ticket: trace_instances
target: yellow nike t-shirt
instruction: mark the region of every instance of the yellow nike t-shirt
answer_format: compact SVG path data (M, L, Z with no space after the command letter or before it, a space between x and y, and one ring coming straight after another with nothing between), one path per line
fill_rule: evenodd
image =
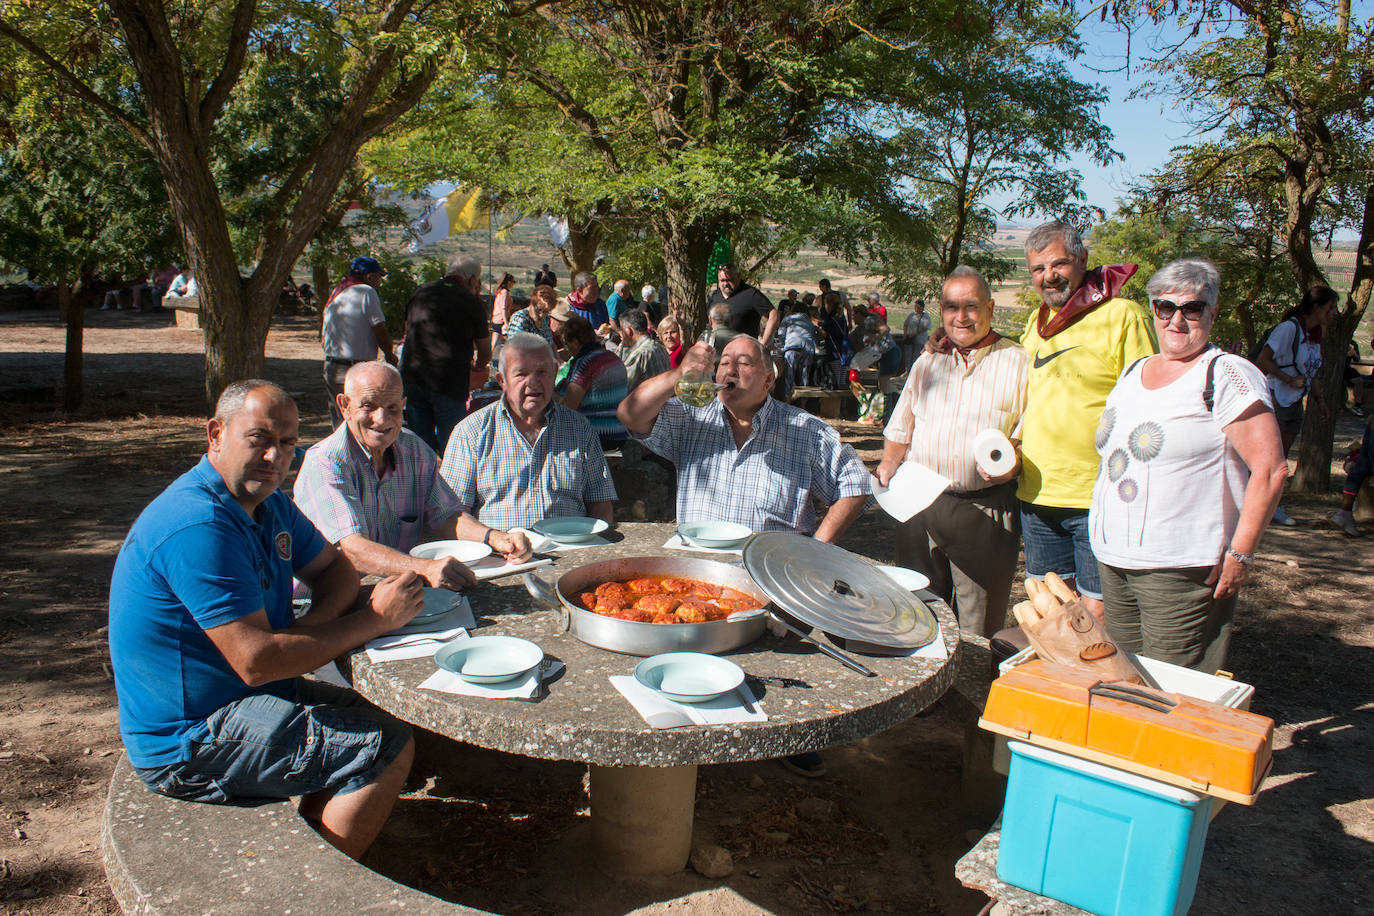
M1090 509L1099 458L1093 439L1107 396L1126 367L1139 358L1159 352L1150 313L1132 300L1113 298L1046 341L1037 334L1037 309L1031 311L1022 341L1030 358L1021 448L1023 462L1017 496L1026 502L1045 506Z

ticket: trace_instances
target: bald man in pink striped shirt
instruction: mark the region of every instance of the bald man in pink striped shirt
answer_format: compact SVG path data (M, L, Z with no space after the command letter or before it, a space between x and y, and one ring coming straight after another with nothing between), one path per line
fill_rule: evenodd
M1019 517L1015 486L1020 467L1019 434L1025 406L1028 357L1022 345L992 330L993 302L988 284L975 269L960 266L946 279L938 307L947 342L945 351L922 354L912 368L892 417L886 427L884 455L875 475L886 486L903 462L913 460L951 479L950 487L923 511L899 527L896 542L896 562L930 577L931 589L952 605L964 631L989 636L1003 628L1019 549ZM985 429L998 429L1019 448L1014 468L995 477L976 464L973 441Z

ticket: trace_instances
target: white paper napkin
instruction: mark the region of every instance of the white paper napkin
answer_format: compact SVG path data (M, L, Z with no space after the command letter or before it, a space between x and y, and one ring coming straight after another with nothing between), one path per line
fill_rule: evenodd
M510 530L524 532L531 543L532 548L536 553L588 548L593 547L607 546L611 543L598 535L592 536L589 540L576 543L564 543L560 542L527 528L518 528Z
M393 633L368 642L365 647L372 663L411 658L432 657L440 646L452 639L468 636L465 627L450 627L432 632L412 633Z
M742 555L742 547L728 548L718 548L706 547L684 541L676 531L662 546L663 549L675 549L717 554L727 554L737 556Z
M626 698L646 722L656 712L674 710L684 714L695 724L705 726L744 722L764 722L767 717L750 688L745 683L735 690L706 703L696 704L684 704L670 700L640 683L631 676L609 676L611 685ZM676 727L671 725L655 725L659 728Z
M485 558L469 566L477 579L483 581L517 573L552 564L553 560L549 558L536 558L526 562L517 564L507 564L502 556L494 555Z
M888 486L884 487L874 478L872 485L873 494L881 507L896 520L904 522L929 506L950 485L950 480L937 472L916 462L907 461L903 463L892 477Z
M599 535L594 535L589 540L575 543L564 543L553 541L547 549L550 551L560 551L609 546L610 542Z
M497 699L532 699L537 688L540 672L537 666L521 680L492 685L475 684L465 680L455 673L444 669L439 669L418 686L423 689L428 689L446 693ZM565 667L564 663L556 661L543 675L544 680L551 680Z

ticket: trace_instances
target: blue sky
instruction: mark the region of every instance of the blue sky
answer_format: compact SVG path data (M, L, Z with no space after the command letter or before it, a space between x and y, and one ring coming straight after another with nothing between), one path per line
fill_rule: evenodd
M1167 163L1171 148L1191 141L1190 127L1173 107L1173 98L1162 93L1146 98L1129 98L1131 91L1140 89L1154 74L1146 68L1151 48L1160 34L1174 34L1172 27L1139 31L1130 44L1130 65L1127 71L1128 44L1123 30L1092 17L1079 28L1086 52L1068 65L1073 76L1082 82L1101 85L1109 91L1111 99L1102 109L1102 119L1113 132L1113 147L1125 157L1104 168L1085 155L1074 157L1069 164L1081 172L1088 202L1102 208L1109 216L1115 211L1118 198L1126 197L1130 183Z

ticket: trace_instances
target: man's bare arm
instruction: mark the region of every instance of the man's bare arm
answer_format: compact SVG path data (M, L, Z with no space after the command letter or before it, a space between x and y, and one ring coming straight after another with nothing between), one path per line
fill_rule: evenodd
M298 623L312 625L336 619L354 606L359 590L359 577L355 568L346 556L332 545L327 545L314 560L295 575L312 590L310 610Z
M466 565L452 557L425 559L416 558L369 539L360 533L346 536L338 546L361 574L387 576L412 572L421 577L431 587L459 590L475 585L476 579Z
M774 335L780 323L780 312L775 306L768 314L763 331L760 339L766 347L770 347Z
M394 343L384 323L379 323L372 326L374 338L386 361L392 365L397 365L397 359L394 353Z
M846 531L863 510L869 496L865 495L841 497L829 508L817 529L815 536L817 540L833 543Z
M300 622L279 630L273 629L264 608L226 624L206 630L207 635L235 672L250 686L260 686L273 681L302 675L315 669L367 641L406 624L424 607L420 580L413 573L383 581L376 586L367 605L361 609L311 626Z

